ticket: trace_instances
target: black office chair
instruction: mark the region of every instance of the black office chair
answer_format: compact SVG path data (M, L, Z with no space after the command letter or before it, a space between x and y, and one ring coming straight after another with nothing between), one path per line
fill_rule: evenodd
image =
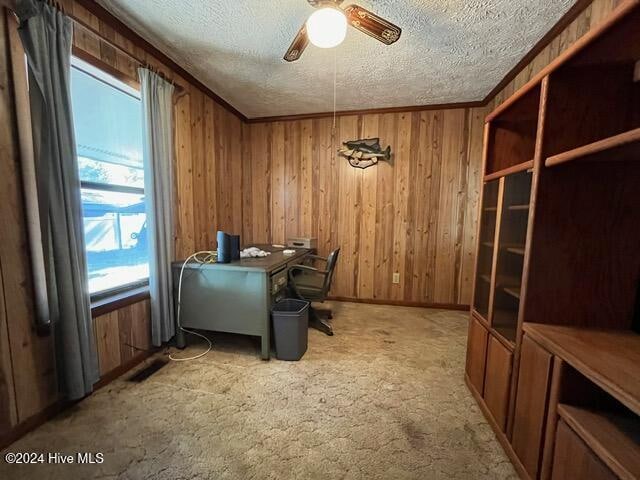
M324 302L330 289L332 280L340 249L339 247L326 258L315 255L309 255L305 258L305 262L325 262L324 269L319 269L308 264L296 265L290 266L288 272L289 280L289 284L294 294L299 298L311 302ZM333 318L331 310L317 310L310 307L309 312L310 326L319 330L330 336L334 334L331 325L326 321ZM327 315L327 320L319 318L320 314Z

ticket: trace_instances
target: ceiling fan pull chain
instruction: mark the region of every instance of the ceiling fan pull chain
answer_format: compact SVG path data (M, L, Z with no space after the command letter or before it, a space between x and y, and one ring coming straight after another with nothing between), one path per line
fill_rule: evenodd
M337 52L334 48L334 54L333 89L333 116L332 139L332 149L334 157L336 154L335 136L336 134L336 105L337 85L336 87L337 81Z

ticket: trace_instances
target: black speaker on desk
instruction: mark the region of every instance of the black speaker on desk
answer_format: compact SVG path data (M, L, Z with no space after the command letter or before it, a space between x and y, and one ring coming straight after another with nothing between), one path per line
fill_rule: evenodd
M233 261L240 260L240 236L238 235L231 235L231 260Z
M217 263L228 263L232 261L232 250L231 252L232 245L231 236L223 231L217 231Z

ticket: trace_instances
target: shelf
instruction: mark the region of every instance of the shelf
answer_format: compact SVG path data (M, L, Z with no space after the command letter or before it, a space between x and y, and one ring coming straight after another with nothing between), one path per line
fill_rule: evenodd
M640 159L640 127L632 130L601 140L555 155L548 157L545 162L545 166L550 167L572 161L580 160L583 161L603 161L601 160L615 161L636 160Z
M513 276L503 275L499 275L496 280L496 286L504 288L507 287L514 287L518 289L520 288L520 282L521 282L520 278Z
M512 205L508 206L508 210L513 211L528 211L529 209L529 204L524 204L520 205Z
M633 479L640 478L640 419L613 413L589 410L568 405L560 404L557 409L559 415L582 439L600 458L608 467L622 479Z
M545 348L564 360L581 373L635 413L640 415L640 335L629 330L608 330L530 323L526 322L523 327L525 332Z
M482 242L481 245L489 248L493 248L494 246L495 245L491 242Z
M487 175L485 175L484 180L485 182L493 180L515 173L531 169L533 168L533 160L531 160L512 166L511 166Z
M524 256L525 252L525 247L523 246L519 247L521 246L515 247L517 246L510 246L512 247L507 247L506 250L507 252L515 254Z
M484 211L489 212L497 212L497 207L487 207L483 209Z
M491 278L490 275L483 274L479 276L479 278L486 282L490 283L491 282Z
M519 300L520 298L520 288L506 287L502 289L504 290L504 292Z

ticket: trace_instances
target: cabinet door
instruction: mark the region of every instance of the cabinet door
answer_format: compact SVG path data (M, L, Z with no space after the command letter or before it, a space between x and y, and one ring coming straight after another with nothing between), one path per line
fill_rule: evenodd
M500 428L505 432L507 415L512 364L512 354L501 342L491 335L489 335L484 386L484 397L485 403Z
M552 355L525 335L522 341L513 429L512 444L514 450L531 478L536 478L539 470L545 421L546 402L547 403Z
M577 435L573 430L562 421L560 421L557 428L552 473L552 480L573 480L578 479L601 480L613 480L617 478L616 476L590 449Z
M488 332L482 324L472 315L470 318L467 349L466 370L467 374L471 383L479 394L483 395L486 356Z

